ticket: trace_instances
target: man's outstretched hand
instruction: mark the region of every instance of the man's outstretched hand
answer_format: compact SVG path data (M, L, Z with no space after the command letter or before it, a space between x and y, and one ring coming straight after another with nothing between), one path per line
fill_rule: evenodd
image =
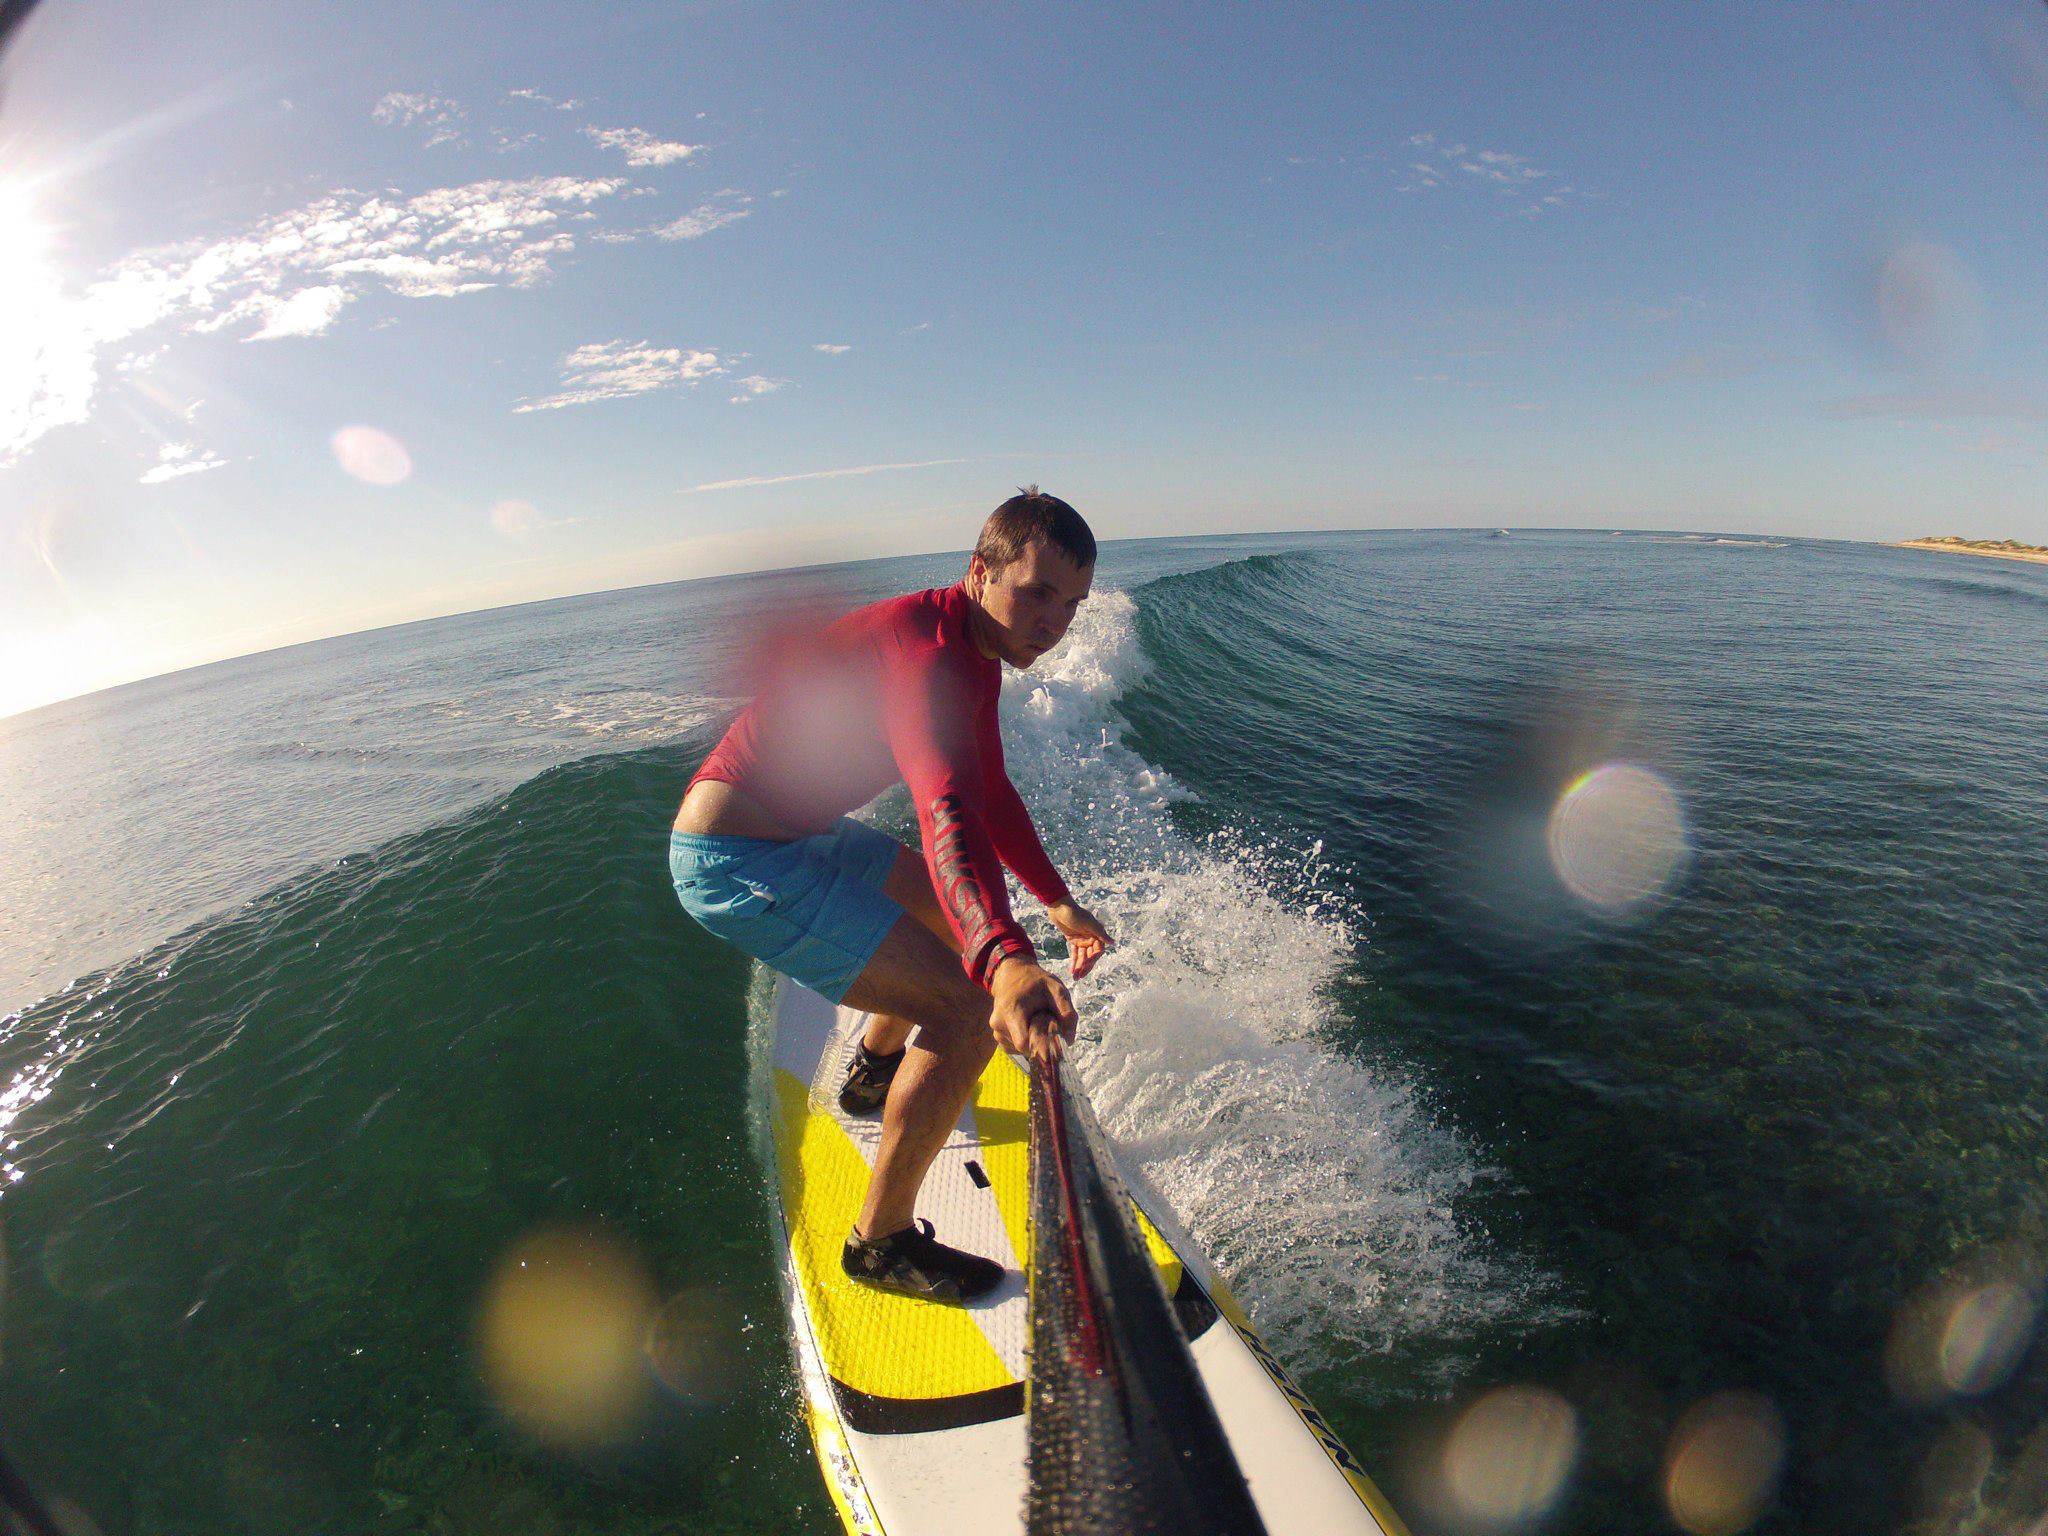
M1112 942L1105 928L1092 914L1069 899L1048 907L1048 916L1068 942L1072 976L1076 981L1086 976Z
M1031 961L1014 956L1001 962L991 981L992 1012L989 1025L1003 1049L1042 1063L1057 1062L1073 1039L1078 1019L1066 987L1056 977Z

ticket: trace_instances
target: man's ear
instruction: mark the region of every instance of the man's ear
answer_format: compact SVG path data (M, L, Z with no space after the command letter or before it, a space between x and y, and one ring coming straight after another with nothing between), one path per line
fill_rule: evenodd
M971 555L965 584L969 593L976 601L980 601L985 590L988 573L986 565L979 553Z

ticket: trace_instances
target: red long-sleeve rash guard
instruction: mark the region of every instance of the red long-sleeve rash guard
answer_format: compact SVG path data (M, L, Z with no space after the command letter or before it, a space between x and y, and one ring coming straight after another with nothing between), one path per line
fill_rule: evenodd
M1002 865L1047 906L1068 898L1068 889L1044 852L1030 817L1005 771L997 717L1001 664L975 648L963 586L901 596L857 610L830 626L817 641L785 653L768 685L740 715L691 781L715 778L735 785L793 830L820 833L900 779L911 790L928 868L942 908L961 943L966 973L985 989L999 961L1011 954L1035 961L1035 950L1011 912Z

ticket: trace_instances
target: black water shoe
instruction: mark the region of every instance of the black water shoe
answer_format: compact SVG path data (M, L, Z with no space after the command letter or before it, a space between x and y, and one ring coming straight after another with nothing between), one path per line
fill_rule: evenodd
M884 1106L892 1079L906 1054L902 1047L889 1056L872 1053L862 1043L856 1043L846 1077L839 1094L840 1107L850 1115L864 1115L873 1113Z
M842 1253L843 1271L855 1281L936 1301L960 1303L982 1296L995 1288L1005 1275L1002 1265L935 1241L931 1222L919 1219L911 1227L875 1240L862 1239L857 1231L849 1236Z

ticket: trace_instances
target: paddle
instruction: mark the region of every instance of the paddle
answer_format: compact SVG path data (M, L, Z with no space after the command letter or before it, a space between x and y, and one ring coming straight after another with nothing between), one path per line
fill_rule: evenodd
M1132 1212L1084 1093L1054 1062L1033 1068L1031 1100L1031 1213L1030 1378L1027 1390L1028 1487L1026 1516L1028 1536L1260 1536L1265 1531Z

